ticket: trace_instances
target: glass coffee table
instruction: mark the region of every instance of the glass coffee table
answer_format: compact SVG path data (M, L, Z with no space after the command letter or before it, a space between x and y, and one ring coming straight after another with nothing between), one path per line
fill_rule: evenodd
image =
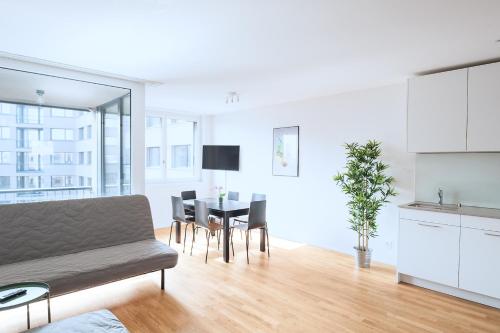
M30 316L29 305L35 302L46 299L47 300L48 320L49 324L51 322L50 301L50 289L48 284L39 282L23 282L2 286L0 288L0 297L7 294L17 290L22 289L26 290L25 294L9 299L4 302L0 302L0 311L8 310L26 305L27 307L27 326L30 330Z

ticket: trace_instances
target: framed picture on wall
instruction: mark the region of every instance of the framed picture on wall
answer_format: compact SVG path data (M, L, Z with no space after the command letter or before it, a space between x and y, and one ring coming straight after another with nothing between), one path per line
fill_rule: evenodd
M299 177L299 126L295 126L291 127L273 128L273 176L282 176Z

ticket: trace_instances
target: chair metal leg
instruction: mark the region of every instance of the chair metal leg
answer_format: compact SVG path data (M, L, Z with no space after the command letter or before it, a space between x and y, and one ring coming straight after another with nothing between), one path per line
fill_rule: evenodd
M268 258L270 257L269 240L269 235L267 225L266 225L265 229L267 241L267 246Z
M187 229L189 225L190 224L186 224L185 230L184 243L183 249L183 253L185 253L186 239L187 233Z
M207 232L207 245L206 256L205 263L207 263L208 255L209 244L210 236L210 232Z
M230 231L230 237L231 245L232 249L233 257L235 256L234 248L233 239L234 229L233 227Z
M164 290L165 288L164 286L165 282L164 269L162 269L161 272L161 290Z
M192 243L191 247L190 256L192 256L193 247L195 240L195 228L197 232L197 227L196 229L193 223L193 232Z
M169 243L168 243L170 247L171 242L171 238L172 234L173 225L175 221L172 221L170 229Z
M220 239L222 232L220 229L217 231L217 241L218 239L217 249L220 250Z
M246 237L246 248L247 260L247 264L249 264L249 231L245 231Z

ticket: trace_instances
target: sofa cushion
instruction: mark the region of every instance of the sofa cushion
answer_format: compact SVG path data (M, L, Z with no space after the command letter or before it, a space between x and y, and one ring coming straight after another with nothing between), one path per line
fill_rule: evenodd
M0 285L8 284L23 281L30 281L45 282L49 284L51 295L54 296L83 289L117 280L163 269L174 267L177 263L178 255L176 251L160 241L152 239L132 243L97 249L76 253L53 257L27 261L1 266L0 273Z
M128 331L122 323L108 310L102 310L98 311L87 313L59 321L37 328L32 329L25 332L34 333L113 333L128 333Z
M8 264L30 260L58 256L149 239L154 239L154 232L149 203L146 197L141 195L108 197L85 199L0 205L0 265Z

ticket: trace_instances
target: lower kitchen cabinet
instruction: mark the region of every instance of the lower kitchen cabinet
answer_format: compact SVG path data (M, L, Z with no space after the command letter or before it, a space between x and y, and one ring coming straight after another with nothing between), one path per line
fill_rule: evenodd
M462 228L461 235L460 252L459 288L497 298L500 298L500 232L468 228Z
M458 287L459 253L460 231L460 227L458 226L412 220L400 219L399 239L398 272L449 286Z

